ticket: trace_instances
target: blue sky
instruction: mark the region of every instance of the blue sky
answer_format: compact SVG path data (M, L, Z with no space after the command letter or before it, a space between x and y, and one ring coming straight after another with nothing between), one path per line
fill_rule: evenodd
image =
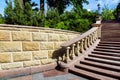
M107 4L110 9L114 9L116 6L120 1L120 0L97 0L99 1L93 0L88 0L89 2L89 4L88 5L84 4L84 8L90 10L97 10L97 4L100 3L101 4L101 8L103 8L105 4L106 6ZM0 0L0 14L4 15L2 14L4 14L4 9L6 5L5 2L5 0ZM70 6L65 10L69 10L67 11L71 10L72 6ZM39 4L39 0L31 0L34 1ZM45 5L45 9L47 9L47 5ZM38 6L39 6L39 5L38 4Z

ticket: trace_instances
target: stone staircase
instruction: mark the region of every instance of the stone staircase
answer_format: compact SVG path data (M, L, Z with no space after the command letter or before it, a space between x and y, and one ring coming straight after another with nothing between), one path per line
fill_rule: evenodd
M101 42L100 42L96 48L95 48L93 52L86 57L85 58L85 59L80 61L79 64L75 64L74 67L70 68L69 71L71 73L76 74L80 76L82 76L89 79L100 80L120 80L120 42L109 42L103 41Z

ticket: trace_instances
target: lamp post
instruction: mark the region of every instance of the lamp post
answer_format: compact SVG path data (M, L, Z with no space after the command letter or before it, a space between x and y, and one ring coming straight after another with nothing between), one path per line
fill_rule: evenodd
M100 10L100 4L98 3L97 7L98 5L98 16L100 16L101 15Z

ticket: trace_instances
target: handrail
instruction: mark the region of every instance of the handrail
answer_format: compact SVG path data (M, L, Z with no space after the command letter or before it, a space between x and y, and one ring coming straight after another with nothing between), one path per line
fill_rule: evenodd
M94 27L92 28L88 31L79 36L78 37L71 40L65 43L61 44L61 46L64 50L65 49L64 55L62 57L62 61L68 63L69 62L77 56L81 55L80 54L80 53L84 53L85 51L86 50L98 39L99 35L99 27Z
M92 33L96 30L98 29L98 27L94 27L92 28L86 32L76 38L73 39L62 44L61 43L61 47L67 47L73 44L74 43L75 43L85 37Z

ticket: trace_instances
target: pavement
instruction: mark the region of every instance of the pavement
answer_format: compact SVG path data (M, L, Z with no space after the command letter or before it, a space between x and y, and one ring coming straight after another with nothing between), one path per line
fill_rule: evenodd
M56 70L50 70L52 71L47 71L40 73L33 74L29 75L24 75L20 76L12 77L1 79L0 80L88 80L88 79L75 75L70 73L66 73Z

